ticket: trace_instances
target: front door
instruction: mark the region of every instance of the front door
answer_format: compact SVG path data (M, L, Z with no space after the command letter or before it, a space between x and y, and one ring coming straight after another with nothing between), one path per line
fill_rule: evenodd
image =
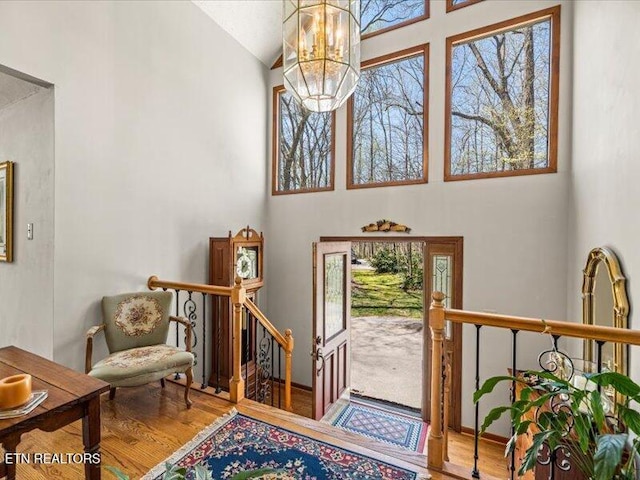
M350 298L351 274L350 276L351 246L350 242L319 242L313 244L313 308L314 312L313 323L312 355L313 359L313 413L316 420L321 419L349 386L350 368Z

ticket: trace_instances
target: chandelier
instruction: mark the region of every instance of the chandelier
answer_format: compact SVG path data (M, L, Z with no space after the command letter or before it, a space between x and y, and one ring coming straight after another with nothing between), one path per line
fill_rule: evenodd
M360 0L283 0L283 66L285 87L306 109L317 112L326 112L339 108L354 91L360 75Z

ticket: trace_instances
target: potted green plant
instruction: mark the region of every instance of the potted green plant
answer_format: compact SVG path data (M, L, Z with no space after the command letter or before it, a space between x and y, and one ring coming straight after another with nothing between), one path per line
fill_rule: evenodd
M201 465L197 465L191 469L186 468L171 464L167 462L165 472L162 478L164 480L185 480L190 472L193 471L193 480L214 480L210 471L205 467ZM261 478L278 478L279 471L269 468L262 468L238 473L228 480L245 480ZM115 467L107 466L106 468L114 474L118 480L129 480L129 476L124 473Z
M162 478L164 480L185 480L189 472L186 468L171 464L167 462L165 472ZM213 480L212 474L205 466L198 465L193 468L194 474L194 480ZM129 480L129 476L117 468L110 466L105 467L114 474L118 480Z
M474 395L474 403L478 401L502 382L518 382L524 384L519 396L512 404L495 407L487 414L479 432L484 433L492 423L504 415L509 415L515 432L507 444L505 455L510 454L515 448L517 438L528 431L532 423L536 424L538 432L534 434L532 443L525 453L518 474L522 475L536 466L540 450L546 447L548 452L556 452L559 448L568 453L572 466L578 467L589 480L635 480L638 473L636 455L640 453L640 414L631 407L631 402L640 402L640 386L624 375L614 372L586 374L577 382L547 371L527 371L515 376L497 376L488 379Z

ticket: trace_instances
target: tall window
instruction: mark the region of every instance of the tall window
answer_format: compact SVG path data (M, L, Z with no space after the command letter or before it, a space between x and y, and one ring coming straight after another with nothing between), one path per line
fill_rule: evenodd
M446 3L446 12L448 13L467 6L468 6L479 2L483 0L447 0Z
M555 172L557 152L557 123L560 10L559 6L495 25L447 38L447 72L446 151L445 180L449 180Z
M429 18L429 0L350 0L353 1L361 1L361 34L363 39L398 28ZM281 55L272 66L272 70L283 66L283 59ZM449 1L465 1L476 2L482 0L446 0Z
M369 36L396 28L421 20L428 18L428 0L361 0L361 32L363 36Z
M401 184L422 183L427 182L427 154L426 133L428 45L423 45L362 63L361 77L356 90L348 103L348 153L348 188L370 187Z
M296 193L329 190L334 190L334 113L316 113L305 110L283 86L273 88L273 109L274 115L273 130L272 194Z

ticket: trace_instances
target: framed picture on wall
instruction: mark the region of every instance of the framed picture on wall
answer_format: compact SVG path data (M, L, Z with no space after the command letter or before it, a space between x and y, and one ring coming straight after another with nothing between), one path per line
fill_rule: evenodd
M12 252L13 236L13 162L8 161L0 163L0 261L7 262L12 262L13 258Z

